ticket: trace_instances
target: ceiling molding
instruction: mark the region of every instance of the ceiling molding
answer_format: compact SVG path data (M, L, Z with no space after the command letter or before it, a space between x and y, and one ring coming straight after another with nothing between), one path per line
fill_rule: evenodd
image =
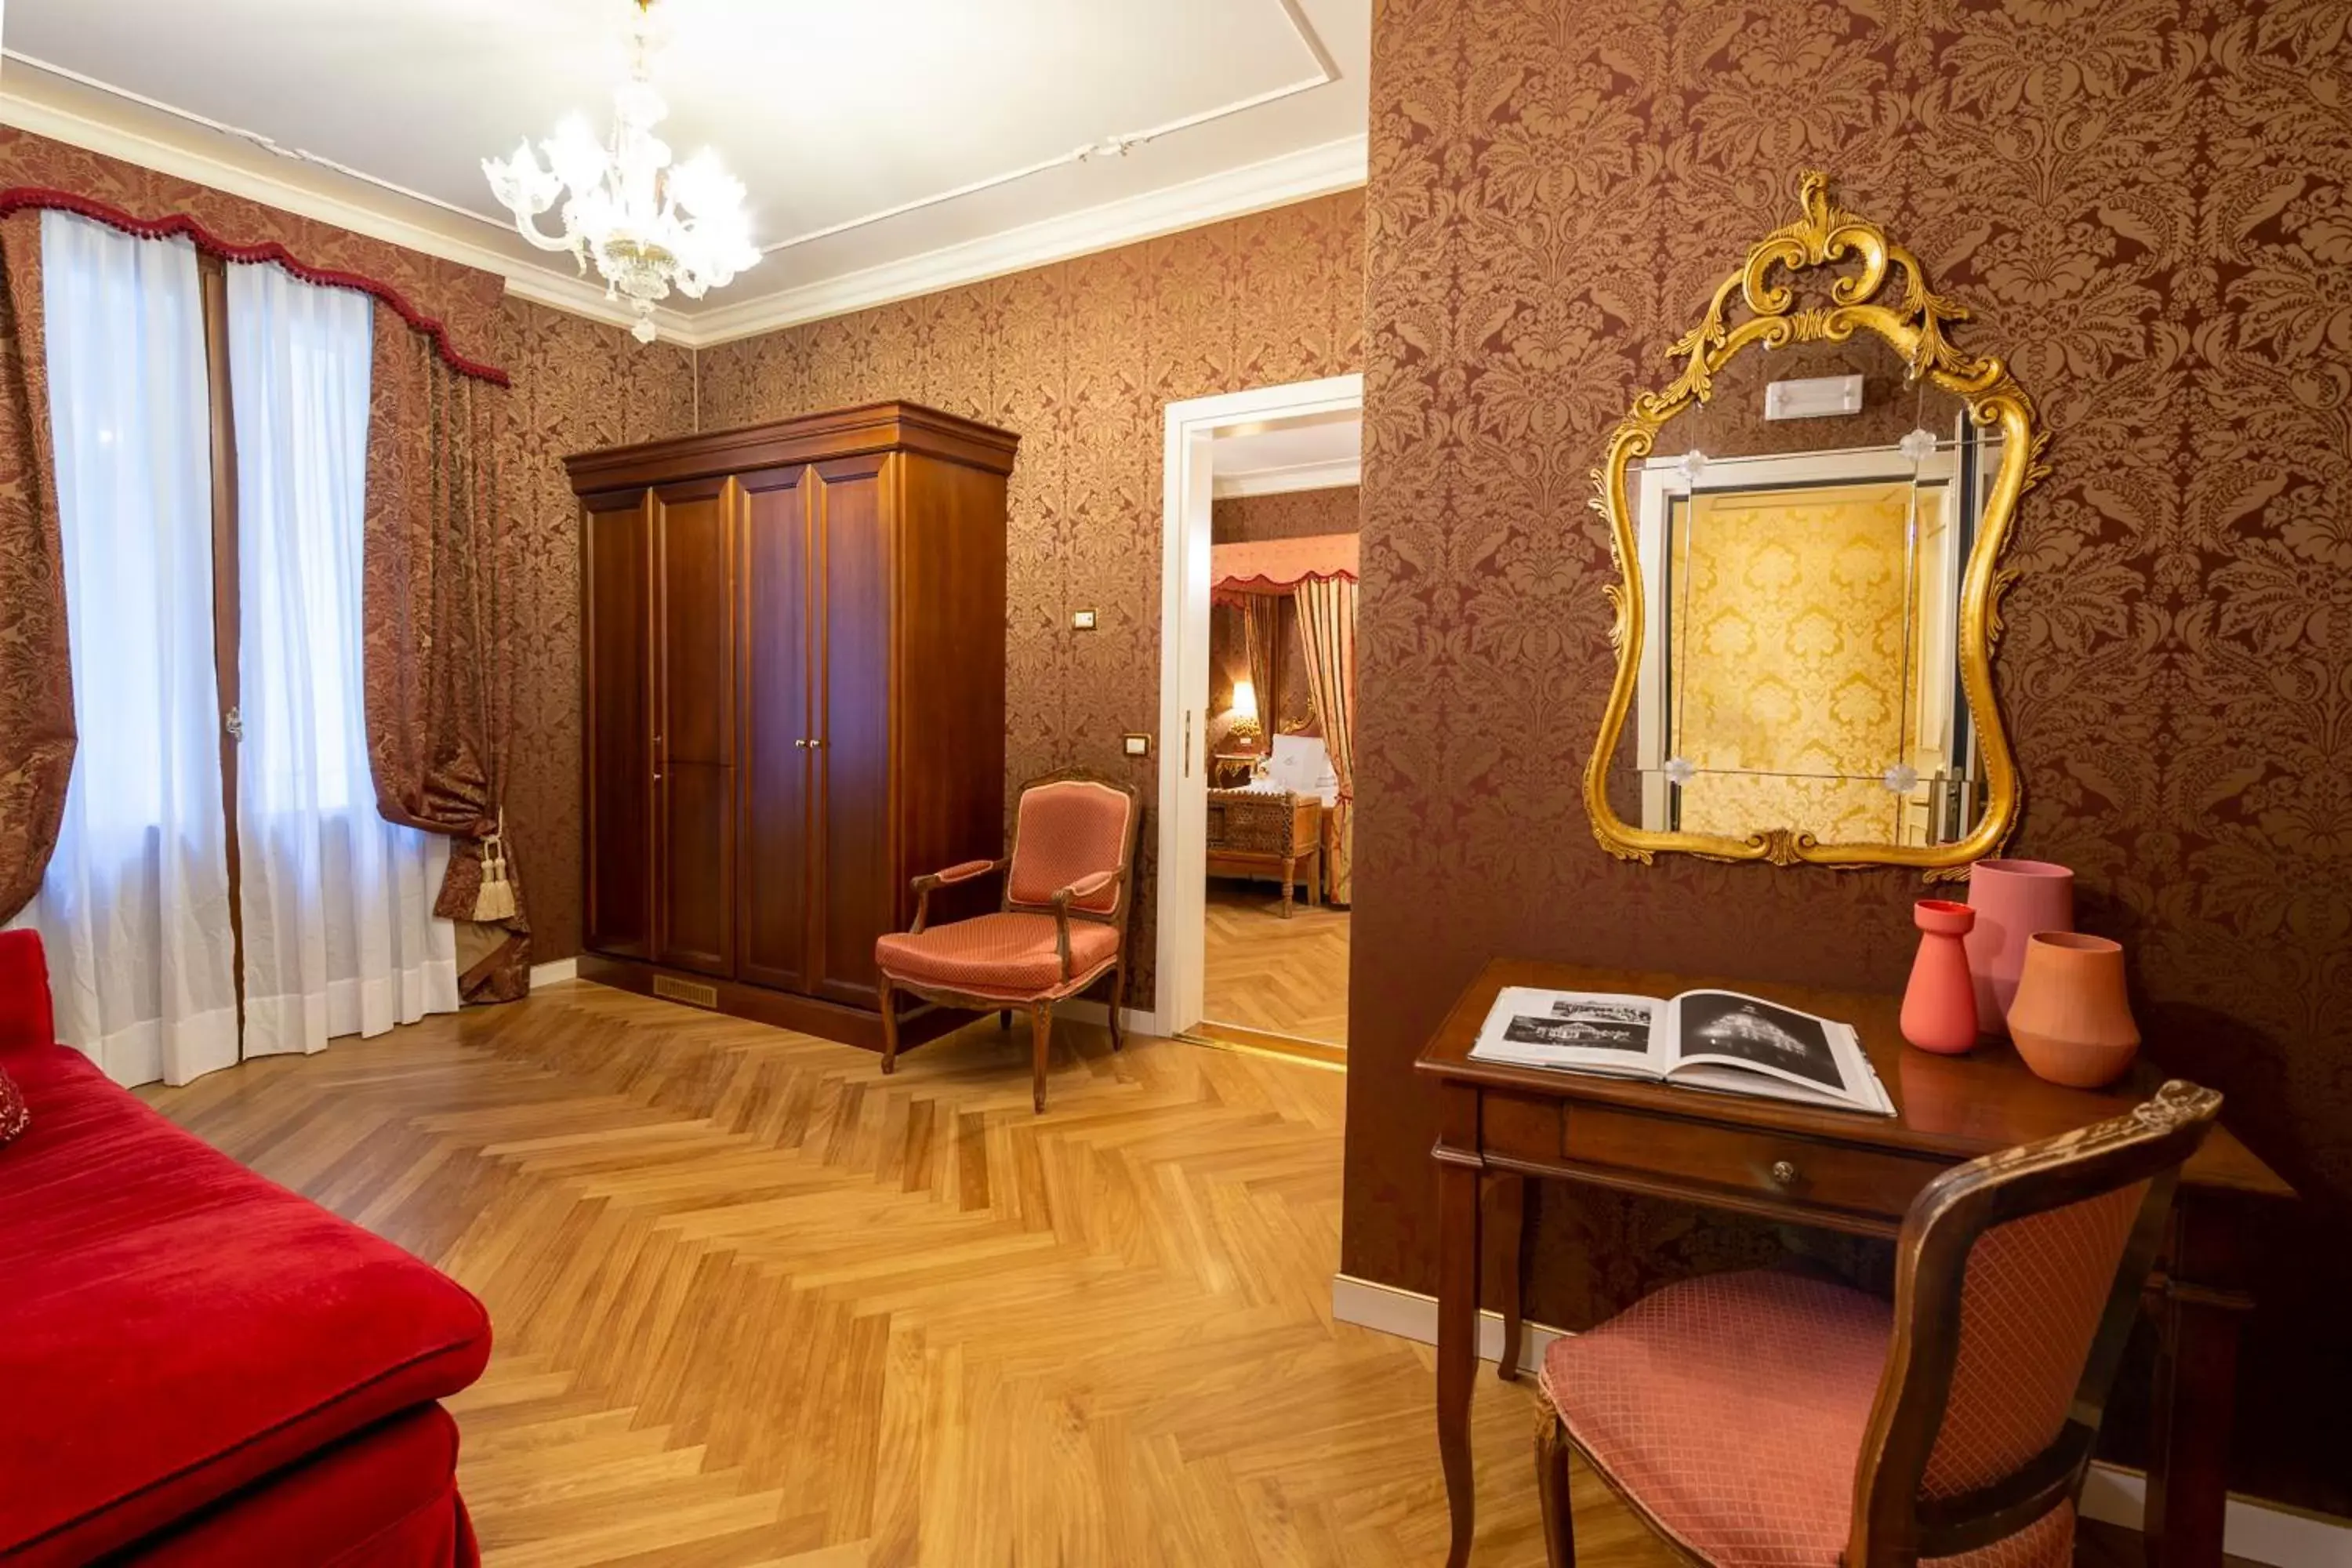
M1212 489L1213 499L1232 499L1359 486L1361 480L1361 458L1349 458L1213 478Z
M433 221L442 209L307 159L297 165L322 169L325 180L357 187L348 195L317 188L221 155L228 148L268 152L226 130L211 130L182 114L185 132L169 138L26 95L21 89L23 62L12 60L13 68L0 74L0 124L187 180L285 211L499 276L520 297L584 317L626 327L635 318L625 307L607 300L602 286L505 253ZM675 310L657 310L656 323L664 337L682 342L688 320Z
M341 163L12 51L0 73L0 123L219 189L225 192L499 276L516 297L613 325L628 326L635 318L597 282L486 239L509 230L499 219L412 191ZM1368 137L1360 134L1021 226L929 252L696 310L659 308L654 320L662 340L693 350L915 297L1362 185L1368 178ZM1293 0L1276 0L1314 64L1314 77L1055 160L769 246L771 253L1091 157L1103 156L1340 79L1328 51Z
M1358 135L1021 226L926 254L704 310L669 337L698 349L919 296L1360 186L1368 176L1368 137Z

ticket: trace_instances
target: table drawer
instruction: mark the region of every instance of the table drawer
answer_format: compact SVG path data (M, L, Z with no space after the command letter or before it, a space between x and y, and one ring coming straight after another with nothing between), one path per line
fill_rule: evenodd
M1622 1174L1630 1185L1669 1184L1685 1189L1697 1184L1780 1206L1810 1207L1898 1222L1915 1196L1948 1163L1869 1150L1794 1135L1688 1122L1675 1118L1580 1105L1569 1109L1563 1129L1563 1153L1569 1162L1601 1175Z

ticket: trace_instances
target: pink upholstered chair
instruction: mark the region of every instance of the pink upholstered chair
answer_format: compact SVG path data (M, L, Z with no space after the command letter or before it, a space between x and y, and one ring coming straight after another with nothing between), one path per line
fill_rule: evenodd
M1549 1403L1536 1440L1546 1539L1554 1568L1575 1563L1567 1472L1570 1447L1681 1556L1713 1568L2063 1568L2073 1562L2074 1501L2092 1456L2104 1405L2159 1242L2177 1173L2213 1122L2219 1094L2175 1081L2128 1114L2050 1141L1993 1154L1938 1174L1913 1203L1899 1237L1894 1304L1823 1279L1773 1270L1713 1276L1664 1288L1589 1333L1558 1341L1547 1353L1540 1381Z
M1053 1005L1108 978L1113 1048L1122 1044L1120 1021L1132 895L1129 883L1140 815L1140 795L1133 786L1081 770L1070 770L1027 784L1020 793L1011 854L1002 860L968 862L916 879L917 913L908 932L883 936L876 944L885 1030L884 1073L894 1072L898 1046L893 992L899 989L946 1005L998 1013L1008 1027L1014 1007L1030 1013L1033 1031L1033 1100L1036 1111L1044 1110ZM935 889L970 882L994 873L1004 877L1000 911L936 927L928 926L929 900Z

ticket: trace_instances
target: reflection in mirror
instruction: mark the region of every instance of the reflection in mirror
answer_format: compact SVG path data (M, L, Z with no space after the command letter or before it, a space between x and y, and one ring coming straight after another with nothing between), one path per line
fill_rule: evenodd
M1633 478L1647 613L1635 723L1626 742L1637 760L1638 821L1643 828L1743 837L1763 826L1801 823L1823 843L1945 844L1967 837L1981 810L1981 763L1960 681L1958 639L1961 577L2000 443L1968 422L1963 400L1921 383L1906 386L1894 351L1876 340L1747 355L1727 368L1710 400L1671 421ZM1818 405L1834 412L1776 418L1780 409Z
M1870 220L1835 206L1821 173L1801 178L1799 217L1760 238L1717 286L1696 324L1664 350L1673 379L1638 396L1612 436L1593 478L1621 577L1609 586L1618 664L1584 783L1595 837L1612 854L1645 862L1665 850L1783 865L1907 865L1933 878L1953 875L2002 842L2016 826L2020 787L1991 682L2001 595L2020 569L2000 561L2023 492L2044 469L2030 399L1998 358L1960 349L1952 333L1967 312L1937 292L1921 260Z

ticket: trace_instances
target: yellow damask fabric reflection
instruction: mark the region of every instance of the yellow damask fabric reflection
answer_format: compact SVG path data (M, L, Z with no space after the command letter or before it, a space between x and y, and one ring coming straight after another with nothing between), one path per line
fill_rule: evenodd
M1681 828L1737 837L1784 826L1811 832L1823 842L1895 841L1901 800L1882 784L1882 773L1906 752L1907 553L1912 486L1899 482L1697 494L1675 510L1670 542L1672 751L1699 770L1681 790Z

